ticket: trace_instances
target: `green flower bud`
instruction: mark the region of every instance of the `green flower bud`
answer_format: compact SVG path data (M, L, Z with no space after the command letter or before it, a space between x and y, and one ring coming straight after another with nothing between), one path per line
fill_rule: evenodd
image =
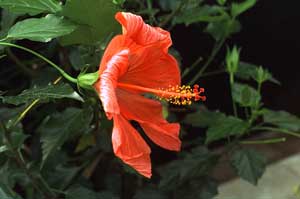
M229 48L227 51L226 58L226 67L227 71L231 74L235 74L237 72L239 63L239 59L240 49L238 49L235 45L232 50L231 52Z
M88 89L92 89L92 85L98 80L99 76L98 70L97 72L91 73L80 73L78 77L77 76L78 85L83 88Z
M256 73L255 80L260 84L261 84L266 81L271 77L270 73L261 66L257 68L256 69Z

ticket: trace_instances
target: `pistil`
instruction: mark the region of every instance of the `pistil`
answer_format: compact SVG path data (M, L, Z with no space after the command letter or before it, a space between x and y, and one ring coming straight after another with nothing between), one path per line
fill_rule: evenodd
M200 94L204 93L204 88L200 88L197 84L193 86L194 87L184 85L180 86L179 85L173 86L170 85L168 88L156 88L158 89L144 87L136 85L129 84L123 83L118 83L117 86L121 88L148 93L154 94L155 95L161 100L165 100L170 103L177 105L191 105L193 100L194 101L198 101L200 100L205 101L207 96L203 96Z

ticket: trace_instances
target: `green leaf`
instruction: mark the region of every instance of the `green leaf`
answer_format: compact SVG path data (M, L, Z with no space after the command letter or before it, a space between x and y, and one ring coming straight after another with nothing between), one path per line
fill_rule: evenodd
M184 12L176 17L173 22L176 24L177 23L185 23L185 25L189 25L193 23L202 22L214 22L222 20L225 17L223 8L219 6L215 6L203 5L204 6L196 7L194 8Z
M112 1L114 4L122 6L125 2L127 0L112 0Z
M102 54L102 48L99 48L102 46L96 45L80 45L77 47L73 47L69 54L69 58L73 68L76 70L82 70L86 68L98 66L99 64L99 60L101 60ZM104 46L103 50L105 48Z
M14 196L11 198L16 199L20 198L14 193L13 189L15 188L17 182L19 186L20 185L25 185L27 181L28 183L29 181L28 177L24 171L25 170L20 169L18 165L13 161L7 161L1 165L0 172L1 179L0 182L0 190L2 187L2 189L5 193L9 193L9 195ZM31 186L32 186L31 182L30 185ZM0 197L1 199L2 199L2 197Z
M7 145L7 144L4 138L4 129L2 128L0 128L0 145L4 145L0 147L1 148L0 151L3 152L11 149L9 148L12 147L15 149L20 149L23 145L24 141L30 136L25 134L24 135L23 128L22 124L19 123L19 124L15 126L10 129L11 145ZM9 124L6 124L6 126L9 126ZM8 122L7 123L11 122L11 120Z
M0 198L3 199L21 199L21 197L15 193L12 189L5 184L4 185L1 181L0 183Z
M246 107L254 107L258 105L261 99L261 97L257 90L245 84L234 83L232 90L232 92L233 100L241 105L241 106Z
M185 11L189 11L191 9L201 6L202 3L203 5L204 0L190 0L185 2L183 10Z
M80 199L84 198L89 199L98 199L97 197L97 193L87 188L83 187L78 187L76 188L72 188L68 190L66 195L66 199Z
M180 0L162 0L158 1L159 4L162 9L162 10L167 11L169 11L177 9L180 3Z
M61 14L80 26L77 30L69 35L65 36L61 39L62 44L66 45L77 44L93 44L98 42L102 42L113 32L118 32L120 27L115 20L114 16L117 11L116 7L111 0L85 0L84 5L81 0L68 0L64 6Z
M218 140L234 135L242 135L246 131L248 127L248 123L240 119L235 117L230 116L216 121L216 123L207 130L207 133L206 144L211 142L214 141Z
M64 112L55 114L50 117L46 118L38 130L41 134L41 138L43 154L43 164L48 156L55 151L60 149L60 148L64 143L65 141L81 132L85 131L87 129L92 118L92 114L90 109L83 110L76 108L67 108Z
M209 23L204 31L210 34L216 41L219 41L230 36L232 34L239 32L241 29L241 25L239 21L235 20L232 19L228 16L224 18L224 20L213 22Z
M40 99L41 102L46 102L49 100L53 99L57 99L68 98L80 101L84 101L83 100L78 93L74 91L70 85L66 84L60 84L58 85L48 85L44 87L34 87L30 89L26 90L25 90L20 94L16 96L4 96L0 97L1 98L2 98L3 103L18 105L25 103L31 102L31 101L36 99Z
M113 33L110 34L110 35L103 40L100 44L96 43L88 45L77 45L77 47L73 47L69 57L72 64L75 70L81 70L92 69L89 71L94 71L98 69L99 61L102 57L105 50L107 46L113 37ZM78 56L77 58L75 57Z
M80 199L84 198L89 199L117 199L120 197L117 197L113 194L110 192L106 191L100 192L96 192L90 189L83 187L74 187L68 190L66 195L66 199Z
M198 112L192 113L187 115L183 121L186 124L192 125L195 127L201 127L203 128L212 126L217 121L226 118L225 114L220 112L215 111L211 111L205 108L202 108L197 111Z
M12 26L19 15L15 14L12 13L7 11L8 10L2 10L1 15L1 25L0 23L1 27L0 36L2 38L6 36L8 31L10 28ZM1 49L3 47L2 45Z
M24 39L28 39L34 41L44 42L48 42L55 38L70 34L72 32L77 28L77 25L76 25L65 19L64 18L49 14L45 17L41 18L33 18L24 20L17 23L9 30L7 37L8 38L16 40Z
M300 197L300 185L298 185L294 187L294 194L296 197Z
M3 145L5 146L0 146L0 153L2 153L9 150L7 146Z
M22 147L24 142L24 141L30 136L23 133L23 129L21 124L20 124L18 125L12 129L11 130L12 147L16 148L18 149Z
M223 5L225 4L227 0L217 0L218 4Z
M183 185L187 182L191 180L196 179L207 174L213 167L217 160L218 156L211 153L206 149L202 147L193 149L191 153L186 153L184 158L177 160L173 161L160 169L160 172L162 176L162 179L159 184L159 187L166 190L173 190L177 187Z
M235 74L235 76L241 79L248 80L252 79L256 80L258 75L257 71L259 67L256 65L250 63L242 62L242 60L239 64L238 70ZM266 81L267 80L268 80L273 83L281 85L280 84L280 82L278 80L274 78L270 72L265 69L264 70L267 74L268 72Z
M263 174L266 168L266 158L261 154L252 149L240 149L242 150L235 151L232 156L231 159L232 166L234 167L237 173L240 177L254 185L257 185L258 180Z
M148 186L143 188L137 190L136 194L134 195L133 199L155 199L153 198L158 199L167 199L168 197L156 187L155 187Z
M64 167L61 165L57 165L54 170L51 170L47 171L47 176L43 175L48 178L47 179L48 182L51 187L54 188L62 190L69 186L72 182L74 179L82 169L83 168L77 167Z
M17 148L20 148L23 144L23 143L28 136L23 133L23 129L21 124L19 124L10 129L12 145L11 147L19 149ZM5 108L1 108L0 111L0 122L4 124L5 128L7 128L13 120L12 118L14 118L19 113L19 109L18 108L14 109ZM4 130L1 124L0 129L0 153L10 150L10 145L7 145L7 143L6 139L4 135Z
M9 108L5 107L0 108L0 121L4 122L5 123L11 123L10 119L14 118L24 110L24 107L20 106L22 107ZM1 129L0 127L0 131L1 133ZM1 140L0 142L1 144Z
M265 109L264 108L263 113L264 122L272 124L281 128L296 132L299 132L300 130L300 118L285 111L275 111L271 110Z
M96 144L95 136L93 134L89 133L88 134L84 134L80 139L79 142L76 147L75 152L77 153L82 151L91 146L95 146Z
M239 63L238 70L235 74L236 77L237 75L237 77L242 79L249 80L254 77L255 77L256 71L257 66L253 64L240 61Z
M206 148L200 147L192 150L192 152L186 155L182 162L182 166L180 170L179 177L180 180L183 181L194 178L202 176L207 173L213 165L217 162L218 156L215 155L209 152Z
M59 1L55 0L0 0L0 7L7 9L11 12L18 14L23 14L36 15L42 13L55 13L61 10L62 9L60 4Z
M213 199L217 196L218 192L218 182L210 177L203 178L201 178L202 184L201 188L201 192L199 194L199 199Z
M218 185L217 181L209 177L205 176L192 180L189 182L184 184L176 189L174 196L174 199L183 199L181 198L188 199L214 199L218 192L217 187L218 189Z
M0 187L0 198L3 199L14 199L14 197L10 196Z
M233 17L237 17L239 15L243 13L252 7L256 4L256 0L245 0L244 2L240 3L233 3L231 9L231 14Z

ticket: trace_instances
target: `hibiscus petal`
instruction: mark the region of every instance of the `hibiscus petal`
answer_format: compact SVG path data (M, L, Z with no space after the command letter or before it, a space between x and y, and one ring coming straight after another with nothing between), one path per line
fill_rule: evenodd
M106 48L104 53L102 57L99 69L99 74L103 74L101 73L106 69L107 65L107 63L112 57L113 56L117 53L121 51L124 47L125 40L124 36L120 35L117 35L112 39Z
M127 70L128 66L128 58L129 50L125 49L120 51L113 56L111 58L107 63L105 69L100 75L99 81L94 85L95 89L98 91L104 110L105 111L108 118L110 119L112 118L112 114L119 114L120 112L115 91L116 86L117 88L117 82L119 77L123 75Z
M144 23L143 19L139 16L126 12L118 12L115 16L116 20L118 20L120 24L121 23L123 31L123 34L135 41L138 44L145 46L145 45L149 45L155 43L160 43L162 48L163 48L165 53L168 49L170 47L172 43L169 32L162 29L158 27L152 27L149 25Z
M125 118L120 115L114 115L114 126L112 136L112 141L114 153L127 164L131 166L141 174L149 178L151 177L151 166L150 153L151 153L150 149L146 143L140 135Z
M181 146L181 142L179 138L178 139L180 126L178 123L153 124L155 123L141 123L141 125L147 135L153 142L162 147L169 150L176 151L180 151Z
M131 93L121 89L117 89L116 91L119 102L120 109L124 117L129 120L134 120L140 123L146 134L151 140L163 148L176 151L180 151L181 142L179 138L179 133L180 125L177 123L168 123L163 117L162 110L162 106L159 102L154 100L148 99L139 95Z
M119 79L119 82L131 84L155 89L162 88L168 88L169 85L173 86L180 85L180 73L179 68L177 62L174 57L168 54L164 53L161 49L157 48L157 46L153 45L138 49L134 53L131 49L129 60L129 65L127 73L123 77Z

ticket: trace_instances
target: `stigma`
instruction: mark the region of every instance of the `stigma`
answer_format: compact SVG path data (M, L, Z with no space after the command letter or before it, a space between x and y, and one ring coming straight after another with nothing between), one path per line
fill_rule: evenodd
M201 95L205 92L204 88L198 87L200 86L196 84L192 87L188 85L182 85L170 86L166 88L156 88L158 89L144 87L125 83L121 83L119 82L118 81L117 86L124 89L137 91L154 94L159 100L165 100L170 103L172 104L179 105L191 105L193 101L194 102L199 101L205 101L207 96Z

